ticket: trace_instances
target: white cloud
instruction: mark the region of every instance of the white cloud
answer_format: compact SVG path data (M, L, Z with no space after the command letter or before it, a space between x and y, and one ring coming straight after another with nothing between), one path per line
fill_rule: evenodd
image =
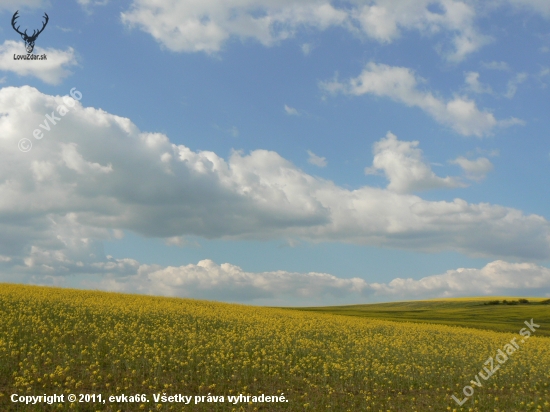
M416 196L367 186L350 190L324 179L307 174L275 152L260 149L247 154L236 151L226 160L209 151L192 151L183 145L175 145L163 134L141 132L130 120L78 104L40 140L34 140L32 131L63 102L62 96L47 96L29 86L0 88L0 241L0 255L11 257L9 271L28 275L50 269L54 260L59 273L82 273L103 257L102 241L119 238L124 229L147 237L168 238L196 236L212 239L290 239L315 242L343 242L429 252L451 250L470 255L530 259L550 259L550 224L544 217L524 214L520 210L484 203L472 204L460 199L449 201L429 201ZM395 140L396 147L408 155L403 157L415 166L416 148ZM19 152L18 141L23 138L33 139L33 148L27 153Z
M481 269L468 269L462 268L455 270L450 270L443 274L425 277L419 280L397 278L386 284L372 284L368 286L379 296L390 297L394 299L441 298L471 296L504 296L508 295L516 296L520 295L529 296L550 296L550 269L530 263L511 263L499 260L490 263Z
M97 172L102 173L109 173L113 171L111 164L103 166L98 163L89 162L83 159L82 155L78 152L76 143L69 143L67 144L61 144L61 158L67 168L75 171L80 174L92 174Z
M526 81L528 77L528 73L519 73L512 79L508 82L507 86L507 90L505 94L505 97L510 99L514 97L517 91L518 85Z
M172 51L189 52L203 51L209 53L217 52L228 39L233 36L243 39L252 38L267 46L292 36L299 26L309 26L322 30L335 25L341 25L347 18L346 12L335 9L328 1L314 0L299 1L219 0L211 0L199 2L183 2L176 0L135 0L129 11L122 13L122 21L129 26L136 26L150 34L158 41Z
M491 70L506 71L510 70L508 63L502 61L498 62L496 61L492 61L490 62L483 62L482 65L483 68Z
M319 167L325 167L327 166L327 162L325 157L320 157L315 154L309 150L307 150L308 156L309 154L308 163L315 165Z
M45 6L46 2L43 0L2 0L0 3L0 10L4 9L13 12L16 10L26 7L32 8L36 8Z
M465 80L468 90L472 91L472 92L481 94L482 93L492 93L491 87L487 85L483 85L483 84L479 82L479 73L475 72L467 72L465 75Z
M23 43L10 40L6 40L0 47L0 71L6 71L15 73L20 76L32 76L38 78L46 83L55 85L60 83L63 79L71 74L68 68L77 64L73 48L68 48L67 51L63 51L50 48L46 49L36 46L34 52L36 54L47 54L47 60L37 61L14 60L12 55L22 55L27 54Z
M463 135L474 135L480 137L489 135L494 128L498 126L503 127L514 124L521 124L520 120L514 118L498 121L490 111L478 109L476 103L466 97L456 96L446 101L430 92L419 89L419 83L425 83L424 79L415 76L414 72L408 68L391 66L370 62L358 77L353 78L346 82L333 81L321 83L321 87L329 93L342 93L357 96L367 94L383 97L387 97L397 102L413 107L418 107L427 113L438 122L449 126L457 132Z
M372 167L365 168L365 173L370 174L375 174L381 170L389 181L387 189L397 193L408 193L439 188L447 188L464 187L465 185L456 178L452 177L447 177L443 178L436 176L427 163L422 160L422 151L417 148L419 142L415 141L409 142L397 140L396 136L388 131L386 137L375 143L373 147L374 160Z
M13 281L39 284L99 289L111 291L207 299L230 302L237 302L276 305L296 305L340 303L350 299L363 299L368 286L365 280L357 278L346 279L323 273L303 273L283 271L261 272L247 272L237 266L227 263L219 265L208 259L192 264L177 267L141 264L134 259L114 259L109 256L98 262L72 261L62 254L46 253L32 250L24 265L13 267L8 271L3 269L8 261L0 261L0 282Z
M169 246L176 246L180 247L189 246L199 246L196 242L192 242L186 239L185 237L181 236L173 236L175 237L170 237L165 239L165 244Z
M298 116L300 115L299 111L296 109L292 107L288 106L285 103L284 108L285 112L289 115Z
M456 164L460 166L466 174L466 178L477 181L483 180L489 172L493 170L493 165L490 160L484 157L480 157L474 160L469 160L461 156L449 162L452 164Z
M327 298L346 298L350 295L359 295L367 285L365 281L358 278L344 279L323 273L300 273L281 271L254 273L243 271L240 267L227 263L219 265L210 260L203 260L195 264L177 267L168 267L153 271L142 270L142 274L119 280L113 277L102 285L120 291L129 291L142 293L199 298L228 301L246 302L270 299L285 299L289 301L315 301L319 302Z
M81 5L85 7L92 6L100 6L107 5L109 2L109 0L77 0L77 2Z
M454 47L444 53L447 59L454 62L458 62L462 60L469 54L476 51L481 47L489 42L490 38L477 32L474 25L476 14L473 3L462 1L445 1L423 0L412 1L406 0L377 0L368 5L359 6L357 10L353 12L363 31L369 36L383 42L389 43L400 36L402 30L417 30L426 35L440 35L446 31L452 33L452 43Z
M546 0L503 0L510 3L511 5L539 13L548 18L550 18L550 3Z
M383 43L389 43L400 37L402 31L416 30L425 35L440 35L445 32L450 34L452 46L443 54L451 61L459 61L488 42L488 38L477 32L474 25L476 10L467 1L451 0L391 0L351 1L338 7L328 0L210 0L199 2L184 2L176 0L134 0L129 10L122 14L122 21L130 27L137 27L150 34L160 43L171 50L189 52L203 51L209 53L218 52L231 37L255 39L265 45L270 45L290 37L301 27L311 27L322 31L335 26L344 28L357 35L371 38ZM431 10L435 4L440 10Z
M235 126L233 126L229 128L223 128L216 124L213 124L213 126L216 130L224 132L229 134L233 137L238 137L240 134L239 129Z
M307 56L308 55L310 54L313 48L313 46L312 45L308 43L303 43L301 47L302 53Z
M240 267L229 263L218 264L209 259L178 267L141 264L134 259L114 259L109 256L104 261L91 263L79 261L71 261L61 254L48 254L31 251L32 256L27 261L26 267L17 268L15 279L12 270L7 274L1 268L7 264L0 261L0 281L21 281L22 275L28 283L89 288L120 292L183 297L264 305L311 306L376 301L386 301L477 296L550 296L550 269L531 263L511 263L500 260L489 263L482 268L461 268L436 275L427 276L417 280L409 278L396 278L387 283L370 283L361 278L342 278L330 274L313 272L303 273L280 270L268 272L247 272Z
M489 157L495 157L500 156L500 151L497 149L484 149L477 147L474 151L470 151L467 156L472 156L476 154L480 154L485 155Z

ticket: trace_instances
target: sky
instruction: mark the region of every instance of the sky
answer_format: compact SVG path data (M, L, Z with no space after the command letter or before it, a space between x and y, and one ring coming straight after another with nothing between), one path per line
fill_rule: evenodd
M257 305L290 306L327 305L473 296L550 296L550 102L550 3L546 0L185 0L0 0L0 282L45 285L194 298ZM21 60L27 54L24 41L10 23L18 10L15 27L30 34L47 24L36 40L33 53L46 60Z

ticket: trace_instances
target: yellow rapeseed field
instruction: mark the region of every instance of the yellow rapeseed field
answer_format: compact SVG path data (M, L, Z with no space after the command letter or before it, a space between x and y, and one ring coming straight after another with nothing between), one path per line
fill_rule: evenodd
M533 336L526 340L491 378L481 381L482 387L474 386L475 392L460 408L451 397L464 398L463 390L483 367L486 360L518 335L436 325L404 323L200 301L4 284L0 284L0 411L38 411L61 410L88 411L273 411L277 410L304 411L550 411L550 339ZM11 399L53 394L64 395L64 403L26 405ZM276 395L287 402L230 402L227 397L240 395ZM198 404L161 400L158 395L204 396ZM68 394L102 394L101 402L67 402ZM146 394L136 402L121 402L120 395L131 396ZM119 401L109 401L109 396L118 396ZM219 402L208 402L215 395ZM518 331L526 325L518 324Z

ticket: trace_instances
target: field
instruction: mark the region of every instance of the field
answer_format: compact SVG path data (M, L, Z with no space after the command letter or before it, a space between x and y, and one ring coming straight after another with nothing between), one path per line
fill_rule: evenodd
M296 309L325 313L398 321L440 324L514 333L521 324L527 319L537 319L542 325L550 325L550 300L546 298L529 298L526 304L519 303L522 297L485 297L481 298L472 298L437 300L401 302L309 308L298 308ZM536 336L550 336L550 327L541 327ZM503 299L508 304L502 304Z
M510 332L495 332L435 324L412 323L284 309L264 308L200 301L16 285L0 284L0 411L39 411L62 410L87 411L309 411L550 411L550 338L542 337L549 325L534 318L541 327L522 343L518 333L527 318L512 322ZM10 402L11 395L50 395L55 394L101 394L105 402L37 404L29 405ZM515 337L519 346L492 376L480 380L481 387L471 384L489 357L493 357ZM154 401L158 394L203 396L198 404ZM227 397L240 395L276 395L278 402L229 402ZM147 399L132 403L107 400L122 395L145 394ZM473 385L474 394L460 408L450 395L463 399L464 385ZM208 402L208 395L218 397L217 402Z

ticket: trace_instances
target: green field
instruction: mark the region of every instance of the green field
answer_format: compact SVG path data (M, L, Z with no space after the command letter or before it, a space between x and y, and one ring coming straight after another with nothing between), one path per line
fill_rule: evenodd
M525 320L535 319L539 324L550 325L550 299L544 298L504 297L483 297L481 298L467 298L400 302L356 305L298 308L293 309L322 313L409 322L431 323L513 333L518 331L518 325L522 325ZM550 336L550 327L542 328L536 333L540 336ZM529 304L502 304L503 300L516 303L520 299L527 299ZM497 305L488 303L496 300L500 301Z

